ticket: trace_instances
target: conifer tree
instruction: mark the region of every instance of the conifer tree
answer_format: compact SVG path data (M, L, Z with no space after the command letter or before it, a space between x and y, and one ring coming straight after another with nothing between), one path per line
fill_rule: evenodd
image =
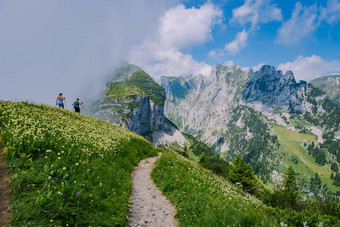
M313 192L318 192L319 190L320 188L321 190L321 180L318 174L319 173L315 173L315 176L310 179L310 190Z
M335 171L333 172L338 172L338 167L336 163L334 162L332 162L331 165L331 170Z
M234 183L240 183L243 187L244 190L252 194L254 194L260 190L261 186L260 182L258 181L250 164L245 163L245 161L238 154L235 159L234 164L232 168L229 173L229 180Z
M297 205L297 199L298 195L296 179L296 175L297 175L292 166L290 165L284 174L284 178L283 185L284 186L283 191L285 195L285 200L286 206L288 206L294 209L296 209Z

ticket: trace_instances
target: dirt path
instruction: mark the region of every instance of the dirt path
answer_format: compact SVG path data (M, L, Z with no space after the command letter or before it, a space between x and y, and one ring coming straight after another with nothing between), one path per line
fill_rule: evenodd
M178 226L178 222L175 218L176 210L172 205L155 185L152 180L151 175L152 167L157 158L158 157L153 157L141 161L134 171L132 175L133 187L132 191L131 200L130 212L131 216L128 220L128 226L143 226L160 227L162 226L167 227L171 227Z
M10 187L8 181L9 174L8 174L5 163L2 157L2 149L0 146L0 226L8 226L8 222L10 215L9 211L11 194Z

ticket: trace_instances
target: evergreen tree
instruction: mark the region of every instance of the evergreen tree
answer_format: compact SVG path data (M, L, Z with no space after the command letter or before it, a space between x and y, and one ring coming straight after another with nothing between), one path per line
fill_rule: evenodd
M340 186L340 173L339 175L338 171L334 177L334 180L333 185Z
M204 167L206 167L208 165L208 161L207 157L205 153L204 152L201 156L200 161L199 159L199 164L200 164Z
M285 205L284 206L290 207L294 209L296 209L297 205L297 199L298 195L296 179L296 175L297 175L292 166L290 165L284 174L284 179L283 184L284 188L283 189L283 193L285 197L285 202L284 200Z
M183 153L182 151L182 156L186 157L184 158L189 158L188 149L187 144L184 144Z
M338 167L336 163L334 162L332 162L331 165L331 170L335 171L333 172L338 172Z
M315 173L315 176L310 179L310 190L313 192L318 192L321 188L321 180L318 174L319 173Z
M289 191L291 192L296 191L297 187L296 180L296 175L297 175L294 170L292 166L290 165L284 174L284 179L283 183L284 189L285 191Z
M332 171L330 178L330 179L334 179L334 176Z
M235 159L234 164L229 173L229 180L234 183L240 183L243 187L244 190L252 194L258 193L262 187L262 186L256 177L252 168L250 164L245 163L243 159L238 155L237 155Z

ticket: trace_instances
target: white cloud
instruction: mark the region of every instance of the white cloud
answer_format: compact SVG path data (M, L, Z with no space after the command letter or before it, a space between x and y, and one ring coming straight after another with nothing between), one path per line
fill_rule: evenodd
M178 47L179 49L190 46L194 44L204 43L211 38L211 32L214 25L220 23L220 19L223 14L221 10L217 9L214 5L210 4L205 4L199 8L194 8L186 9L184 5L181 4L176 7L169 9L165 14L160 20L160 32L159 30L161 46L170 47Z
M327 3L326 7L321 9L321 20L325 20L326 22L330 24L337 23L340 19L340 1L338 0L328 0Z
M203 43L210 40L213 27L219 24L222 16L222 11L218 9L213 5L208 2L199 8L192 8L186 9L183 5L179 5L166 11L164 15L160 18L159 25L159 29L156 30L158 34L151 34L143 43L132 50L129 55L128 60L130 62L138 65L145 69L149 74L155 77L159 77L164 75L175 76L193 74L201 74L206 75L210 74L211 66L203 62L198 62L194 60L190 54L184 54L181 50L196 44Z
M149 53L151 57L146 61L139 60L135 60L131 59L131 62L136 64L140 66L148 73L154 77L157 78L164 75L167 76L192 75L201 74L206 76L210 74L211 70L211 66L203 62L198 62L193 59L191 55L182 53L175 48L167 49L159 49L158 46L150 47L150 46L143 50L142 51L143 54ZM138 63L134 61L140 62Z
M318 8L314 5L307 7L303 6L300 2L297 2L293 11L292 10L292 15L290 19L283 23L281 28L278 31L278 36L276 42L280 43L289 44L295 44L307 36L318 28L320 24L318 13Z
M260 63L252 67L252 70L257 71L264 65L264 63Z
M284 63L279 65L278 68L284 72L288 71L289 70L293 71L295 77L297 81L300 80L310 81L311 80L321 76L325 76L333 73L340 72L340 61L326 61L321 58L321 57L314 55L313 55L309 57L298 56L296 60L292 62L290 62Z
M241 6L235 9L233 9L233 18L231 19L231 23L238 23L242 25L244 25L248 23L252 23L251 24L252 29L258 29L258 25L261 24L268 23L272 21L281 21L283 17L282 16L281 8L280 10L276 5L277 4L271 4L272 0L245 0L244 4Z
M220 49L214 49L216 50L211 50L208 55L208 57L212 59L219 60L223 59L225 54L224 55L224 51Z
M225 45L225 49L231 54L235 54L241 49L246 46L246 42L248 37L248 33L244 30L241 32L237 33L236 38L231 42Z
M227 60L229 61L227 61L222 65L228 66L232 66L236 64L231 60Z
M261 24L268 23L274 21L280 21L283 19L281 10L275 5L277 4L272 4L272 0L245 0L244 4L237 8L233 9L232 14L234 15L230 21L231 24L239 24L245 27L246 25L250 24L250 28L247 30L245 29L237 34L235 40L225 45L225 49L231 54L235 54L244 47L246 46L246 42L249 34L253 34L257 30L259 29Z

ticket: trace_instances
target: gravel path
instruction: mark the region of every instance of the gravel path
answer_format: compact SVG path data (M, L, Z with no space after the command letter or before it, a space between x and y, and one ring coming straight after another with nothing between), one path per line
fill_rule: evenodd
M172 205L155 185L151 178L151 173L153 165L156 160L159 156L157 157L149 158L141 161L134 171L132 175L133 186L131 198L130 215L131 217L128 218L128 226L143 226L162 227L160 226L169 227L173 227L178 226L178 222L175 218L176 210Z

